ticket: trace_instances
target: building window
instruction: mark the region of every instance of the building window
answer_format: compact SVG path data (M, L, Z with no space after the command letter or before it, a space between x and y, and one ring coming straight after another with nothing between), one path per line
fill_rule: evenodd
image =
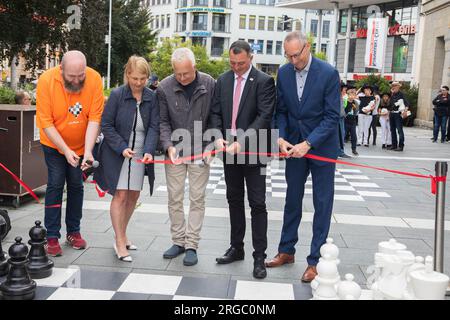
M178 0L177 5L178 9L179 8L187 7L187 0Z
M256 53L261 54L263 54L264 44L264 40L258 40L257 43Z
M193 16L193 30L207 30L207 24L208 14L202 13L194 13Z
M271 40L267 40L266 49L266 54L271 55L273 54L273 41Z
M157 5L160 5L161 4L161 0L157 0Z
M225 39L220 37L212 37L211 46L211 55L214 56L220 56L223 54L224 50L224 45Z
M251 30L255 30L256 24L256 16L254 15L250 15L249 18L249 29Z
M208 6L208 0L193 0L193 5L196 6Z
M330 21L326 20L323 21L322 38L329 38L330 32Z
M167 18L166 23L167 21L167 28L170 28L170 14L167 14Z
M202 46L206 46L206 38L204 37L192 37L191 40L193 45Z
M212 26L212 30L216 32L228 32L228 30L226 30L226 16L222 14L213 14Z
M247 4L247 0L240 0L240 3L243 4Z
M246 29L246 15L242 15L241 13L239 23L239 28L242 29Z
M317 30L318 24L318 20L314 19L312 19L310 23L310 32L313 36L317 37Z
M276 53L274 54L278 55L282 55L282 41L276 41Z
M358 39L350 39L349 57L348 66L348 72L353 73L355 68L355 63L356 45L356 40Z
M295 20L295 30L297 31L301 31L301 23L298 19L296 22Z
M409 38L408 34L403 36L395 36L394 39L393 55L392 68L392 73L406 73L407 68L408 64L408 54L409 48L408 44Z
M213 3L213 7L229 8L229 1L225 0L214 0Z
M278 17L277 20L277 31L284 31L283 28L283 19L282 17Z
M186 30L187 14L185 13L181 13L183 14L177 14L177 27L176 31L179 32L185 31Z
M270 31L274 31L274 25L275 17L268 17L268 23L267 30Z
M265 30L265 16L259 16L258 25L258 30Z
M326 43L322 43L321 46L321 52L322 52L326 54L327 54L327 49L328 45Z
M165 5L166 4L166 0L162 0L162 4Z
M275 76L277 73L279 66L280 65L274 64L260 64L259 67L260 70L265 73L270 75Z
M257 3L256 0L249 0L249 3L252 4L256 4Z
M159 29L159 15L156 15L155 18L156 25L155 26L156 29Z
M275 0L268 0L268 5L270 6L274 6L275 4Z
M151 5L154 6L155 4L155 0L151 0Z
M161 15L161 29L164 29L165 27L165 15Z
M348 11L346 10L341 10L340 13L339 31L339 33L345 33L347 29L348 13Z
M266 0L259 0L258 4L261 5L266 5Z
M358 23L359 9L361 8L354 8L352 9L351 26L351 31L356 31L358 27Z

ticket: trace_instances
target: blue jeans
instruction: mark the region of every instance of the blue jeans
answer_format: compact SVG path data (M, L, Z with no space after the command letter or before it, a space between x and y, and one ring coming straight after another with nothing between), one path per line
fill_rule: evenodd
M441 130L441 141L445 141L446 137L446 133L447 115L438 116L435 112L434 117L434 124L433 137L434 141L436 141L438 137L439 131L440 128Z
M47 238L60 238L61 220L61 206L65 182L67 181L67 199L66 216L65 220L67 233L74 233L80 231L80 223L82 216L82 208L84 189L82 178L82 172L80 167L73 168L67 161L64 155L60 154L56 149L42 145L44 155L48 170L48 180L45 198L45 226L47 230Z
M404 140L403 123L403 119L400 114L401 113L395 113L391 112L390 115L390 124L392 139L392 147L395 148L400 147L404 147ZM398 132L399 139L397 139L397 130Z

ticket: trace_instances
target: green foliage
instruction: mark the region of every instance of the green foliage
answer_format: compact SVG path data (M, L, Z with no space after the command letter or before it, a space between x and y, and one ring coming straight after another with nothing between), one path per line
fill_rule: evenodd
M369 74L369 76L360 80L356 81L355 86L358 88L360 88L365 84L372 86L376 85L379 89L380 94L381 93L386 93L386 92L390 93L390 84L388 80L383 77L379 75L371 74Z
M191 41L182 42L182 38L177 37L170 39L166 39L158 46L157 50L149 55L150 60L151 62L152 72L156 74L159 78L161 80L173 73L171 62L171 55L176 48L183 47L191 48L196 58L196 64L197 70L208 74L217 79L218 76L229 69L228 57L228 53L224 53L221 58L214 60L209 57L205 47L197 45L192 45Z
M14 56L21 56L25 58L27 62L26 67L31 70L42 67L47 54L45 48L47 44L50 49L50 55L54 54L61 44L65 43L67 36L67 29L65 25L69 15L66 11L67 7L73 4L72 0L57 0L48 1L26 0L0 0L0 6L1 10L0 19L0 25L4 29L0 33L0 60L8 59L10 64Z
M140 5L140 0L113 0L112 27L111 72L111 86L115 86L122 83L123 77L123 70L126 63L131 55L137 55L147 57L155 46L155 33L149 28L150 20L150 12L144 7ZM107 75L107 46L105 43L100 51L97 52L98 62L97 69L102 75ZM107 4L103 12L107 15L108 13L109 4ZM104 35L102 32L102 43L104 43Z
M86 54L87 64L91 67L106 74L106 70L101 70L100 65L107 57L107 44L105 44L105 37L108 33L108 27L109 1L103 0L91 1L93 0L79 0L79 4L81 7L81 28L71 30L67 41L68 49L71 50L78 50Z
M0 86L0 104L14 104L15 102L15 91L9 87L5 86Z
M109 97L111 92L114 88L109 88L111 89L104 88L103 93L104 96Z
M313 45L315 42L315 38L313 34L312 33L308 33L307 36L307 42L309 43L311 50L312 55L317 58L324 61L328 61L328 59L326 53L322 51L318 52L317 53L313 46Z
M326 53L321 51L321 52L316 53L312 54L317 58L324 61L328 61Z

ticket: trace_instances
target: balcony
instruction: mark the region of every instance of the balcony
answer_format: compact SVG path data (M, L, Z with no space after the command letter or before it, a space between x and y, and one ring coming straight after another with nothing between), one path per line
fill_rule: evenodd
M207 24L205 23L193 23L192 28L192 30L207 30Z
M187 7L187 0L178 0L177 3L177 8L182 8Z
M212 30L215 32L220 32L229 33L230 31L228 26L224 24L213 24Z
M208 0L193 0L193 1L192 5L195 6L203 6L207 7L208 5Z
M184 32L186 29L186 24L181 24L183 25L178 25L176 29L176 32Z
M226 8L230 9L231 7L230 0L213 0L213 7L220 8Z

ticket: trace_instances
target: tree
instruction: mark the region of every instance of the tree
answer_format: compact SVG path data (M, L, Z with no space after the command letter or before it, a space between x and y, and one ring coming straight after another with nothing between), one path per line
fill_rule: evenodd
M183 47L190 47L194 54L196 59L196 69L210 75L216 79L221 74L229 69L228 54L224 53L220 59L212 60L207 54L206 48L202 46L196 45L193 46L190 40L183 42L181 38L176 37L172 39L165 39L160 45L155 52L152 52L149 56L153 72L161 79L165 78L173 73L171 62L171 55L176 48Z
M313 34L312 33L308 33L307 36L307 40L310 45L311 49L311 52L313 56L324 61L328 61L326 53L322 51L318 52L316 52L316 50L313 45L315 42L315 38Z
M70 31L67 41L68 49L71 50L78 50L86 54L87 64L91 67L101 72L100 65L104 60L105 48L105 36L108 32L108 1L104 0L99 0L95 1L89 0L80 0L78 4L81 8L81 24L80 28L75 28Z
M145 8L140 5L140 0L113 0L112 19L112 32L111 67L111 84L118 84L122 82L123 73L123 69L130 56L135 54L140 56L147 57L155 46L156 41L155 38L156 34L149 28L150 18L150 12ZM106 75L107 71L107 45L105 44L97 54L98 60L98 69L102 74ZM104 43L104 34L102 34L103 39L102 43Z
M69 16L66 9L74 2L70 0L52 0L48 1L32 0L16 0L12 1L4 0L0 0L0 26L5 29L0 33L0 60L8 59L9 65L20 56L26 59L26 69L33 70L42 66L47 55L45 48L48 44L51 56L59 49L60 44L65 43L68 31L65 25Z

